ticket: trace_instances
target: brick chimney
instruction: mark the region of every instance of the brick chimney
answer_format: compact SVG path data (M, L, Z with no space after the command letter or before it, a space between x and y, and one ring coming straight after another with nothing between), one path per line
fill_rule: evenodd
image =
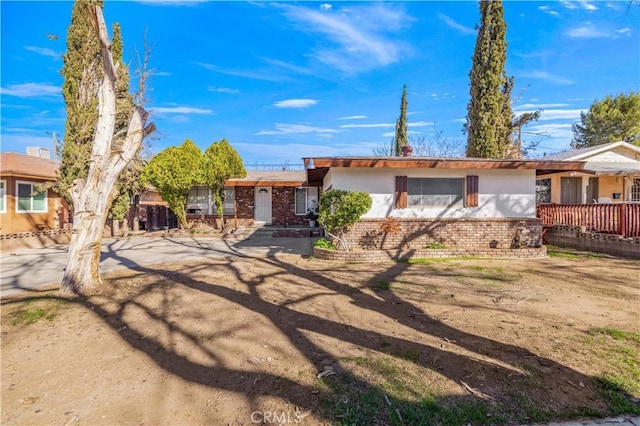
M402 151L403 157L411 157L413 151L413 147L408 145L405 145L401 147Z

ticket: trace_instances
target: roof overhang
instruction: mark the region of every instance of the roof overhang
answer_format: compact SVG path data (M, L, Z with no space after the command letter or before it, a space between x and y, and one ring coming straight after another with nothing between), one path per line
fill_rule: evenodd
M261 179L229 179L225 182L225 186L242 187L297 187L301 186L305 184L305 180L287 180Z
M303 159L307 173L307 180L310 185L321 185L329 169L345 167L356 168L379 168L402 169L414 168L461 169L519 169L536 170L536 174L545 174L566 171L582 171L586 163L579 161L518 160L492 159L464 158L432 158L410 157L345 157L341 158L335 157L309 157ZM312 159L314 168L308 168Z

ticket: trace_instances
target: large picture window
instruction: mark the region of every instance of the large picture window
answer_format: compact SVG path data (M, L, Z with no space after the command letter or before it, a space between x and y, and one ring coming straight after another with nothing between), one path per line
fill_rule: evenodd
M46 191L37 192L36 184L28 182L17 182L16 185L17 200L16 207L16 211L20 213L45 213L47 210L47 200Z
M407 201L408 207L455 207L464 205L464 178L408 178L407 187Z

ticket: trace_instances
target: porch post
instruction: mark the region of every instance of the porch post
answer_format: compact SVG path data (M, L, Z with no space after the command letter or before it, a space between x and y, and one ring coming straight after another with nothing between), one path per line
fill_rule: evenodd
M627 217L627 205L626 203L622 203L619 210L620 218L619 222L620 224L620 233L623 237L627 237L629 232L628 228Z

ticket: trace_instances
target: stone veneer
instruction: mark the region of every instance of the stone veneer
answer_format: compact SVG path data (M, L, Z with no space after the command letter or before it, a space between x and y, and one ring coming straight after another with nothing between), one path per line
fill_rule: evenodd
M540 247L542 242L542 226L539 218L451 218L421 219L411 219L397 218L401 231L396 235L385 235L381 230L382 219L364 219L357 223L346 235L347 242L354 247L358 246L388 250L417 250L426 248L431 244L445 247L447 249L460 249L469 251L479 249L510 249L519 227L529 229L529 247Z

